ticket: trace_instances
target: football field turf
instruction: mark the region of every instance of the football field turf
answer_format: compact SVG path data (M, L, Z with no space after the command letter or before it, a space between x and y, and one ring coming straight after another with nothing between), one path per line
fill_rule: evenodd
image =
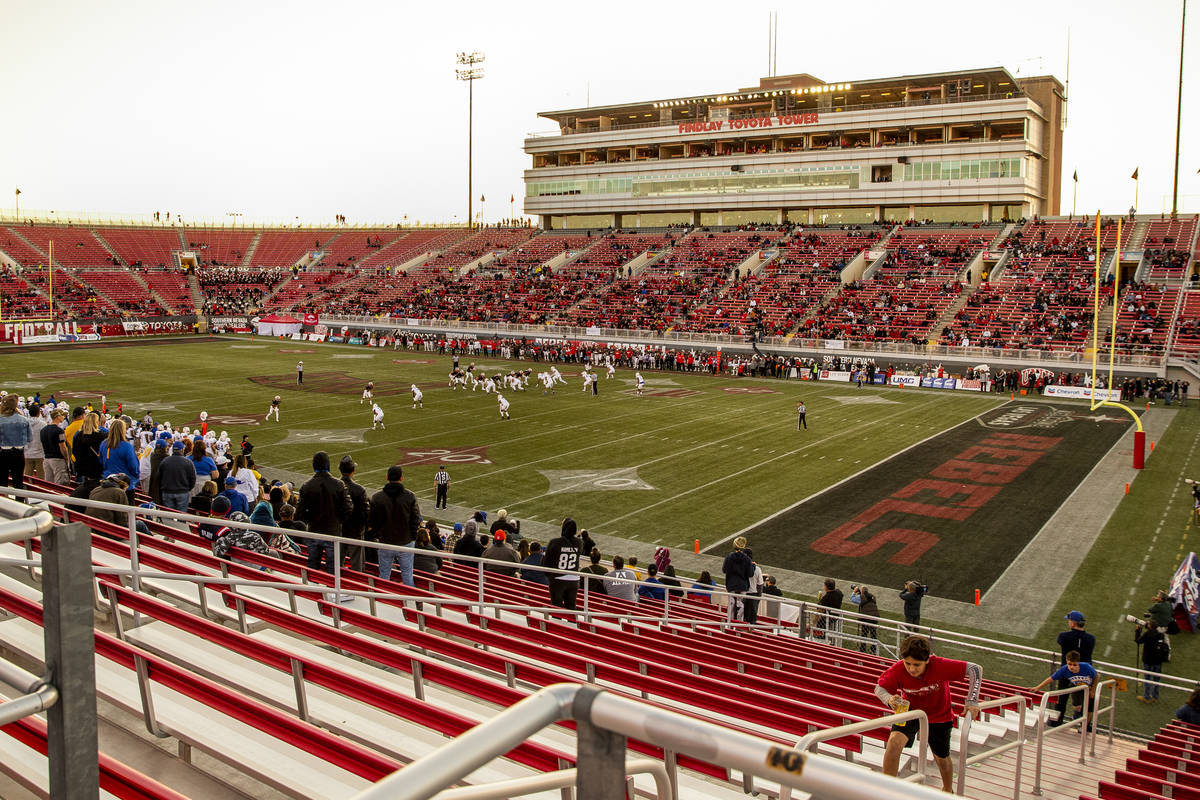
M452 475L451 504L494 511L504 506L514 518L553 525L570 515L597 537L614 537L690 550L695 539L708 552L722 556L733 536L745 532L763 565L888 585L915 575L934 585L934 595L962 597L967 588L988 587L1125 429L1125 422L1088 420L1085 405L1035 404L1039 412L1010 430L1002 422L1025 405L1000 395L743 378L647 371L645 396L635 396L633 370L619 369L614 379L600 378L599 396L583 393L578 364L559 365L568 382L546 396L534 378L527 391L508 391L512 419L500 420L494 395L447 387L448 354L244 338L136 342L128 346L6 351L0 354L0 383L26 394L51 392L75 405L102 395L137 419L150 410L156 420L196 428L203 409L211 426L237 440L249 433L258 464L304 480L316 449L328 451L334 463L348 453L359 463L358 481L375 490L390 464L405 464L405 481L434 518L432 476L443 463ZM1056 441L1050 449L996 452L996 437L1043 433ZM366 381L373 381L387 429L371 430L370 406L359 401ZM545 364L480 358L474 361L489 373ZM808 406L808 431L796 431L795 404L802 398ZM281 422L263 420L272 398L281 396ZM412 409L409 388L414 382L424 390L424 408ZM989 473L980 478L972 468L1008 474L1002 486ZM975 467L949 463L975 451ZM296 383L296 361L304 359L304 384ZM945 488L954 480L962 493Z
M569 514L594 532L688 547L698 538L706 547L924 439L997 405L1000 399L968 393L862 388L844 384L745 379L647 371L645 397L634 396L633 371L619 368L613 380L600 379L599 396L583 393L578 364L559 365L569 383L545 397L534 379L525 392L509 392L512 420L500 420L494 396L446 387L451 357L428 353L244 338L199 342L147 342L125 347L4 352L0 357L0 382L25 394L53 392L73 405L106 394L110 410L119 402L136 419L149 410L156 420L197 427L201 410L209 412L209 425L237 440L248 432L261 465L308 474L313 451L325 448L335 461L348 452L359 462L359 481L369 486L381 485L387 465L406 464L406 483L424 500L432 499L432 476L441 462L452 472L451 503L493 510L503 505L517 518L556 523ZM359 402L366 381L373 379L387 429L371 431L370 407ZM540 371L540 363L481 358L474 361L489 371L525 367ZM797 431L794 406L801 397L808 404L809 431ZM282 396L281 423L262 419L274 394ZM412 409L408 387L413 382L423 387L424 409ZM304 359L305 384L296 385L295 365Z

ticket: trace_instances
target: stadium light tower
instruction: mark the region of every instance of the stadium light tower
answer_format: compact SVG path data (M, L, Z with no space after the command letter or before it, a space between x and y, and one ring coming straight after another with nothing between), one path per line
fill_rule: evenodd
M469 113L468 134L468 211L467 218L468 227L472 227L473 213L473 82L484 77L484 69L481 65L485 59L484 54L478 51L468 52L461 52L457 54L457 62L460 66L456 71L457 80L468 82L469 92L468 109Z

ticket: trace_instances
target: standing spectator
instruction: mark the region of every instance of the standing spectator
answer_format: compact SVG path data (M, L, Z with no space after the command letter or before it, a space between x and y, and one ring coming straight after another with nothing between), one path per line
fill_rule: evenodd
M71 446L71 450L75 461L76 478L79 483L90 485L88 491L100 482L101 475L100 448L107 437L100 427L100 418L96 413L92 412L87 414Z
M1142 647L1142 667L1146 674L1143 677L1143 690L1138 700L1145 703L1158 702L1160 680L1151 675L1162 673L1164 663L1168 662L1170 655L1169 645L1155 620L1149 619L1144 626L1140 625L1135 626L1134 635L1135 641Z
M25 449L32 439L31 429L27 417L17 413L17 394L5 395L0 402L0 486L11 486L19 489L24 487L23 477L25 469Z
M879 613L876 598L865 585L852 586L851 602L858 607L858 611L864 618L859 620L859 634L862 640L859 644L859 651L874 654L878 654L877 635L877 622Z
M902 641L899 653L901 659L889 667L878 680L875 692L884 705L895 711L903 702L912 710L924 711L928 716L929 746L942 779L944 792L953 792L953 763L950 757L950 739L953 723L950 695L950 682L967 679L969 684L964 704L968 713L977 719L982 667L970 662L947 659L932 655L929 640L922 636L910 635ZM883 773L893 776L897 774L902 750L912 744L919 727L918 719L892 726L883 757Z
M747 541L745 537L739 536L733 542L734 550L725 557L722 569L724 574L726 591L735 594L742 594L748 592L750 588L750 580L754 573L754 566L752 560L745 552ZM728 597L730 618L734 621L745 620L745 603L742 598L734 597Z
M764 583L763 573L760 566L753 559L753 552L748 546L744 552L751 561L753 569L749 581L749 587L747 591L750 596L744 600L744 617L746 622L756 624L758 620L759 599Z
M834 579L826 578L823 583L824 588L818 598L818 605L832 610L840 610L844 597L843 592L837 588ZM836 631L839 627L840 615L831 613L827 614L823 613L817 617L817 636L821 638L826 630Z
M77 406L72 409L71 420L66 426L64 436L66 445L68 449L68 468L72 475L76 475L75 458L73 450L75 437L81 429L85 419L86 413L83 407Z
M207 452L207 446L202 436L195 436L192 441L192 449L190 457L196 472L196 480L193 490L193 494L198 493L206 481L219 482L220 476L215 460ZM249 506L251 501L248 497L245 505ZM234 508L230 513L238 513L238 509Z
M160 466L160 486L163 505L177 511L186 512L188 504L195 481L195 470L190 459L183 455L184 442L173 442L171 455L164 458Z
M115 419L110 422L110 426L105 441L100 444L99 453L101 468L101 478L116 474L123 474L127 476L135 476L139 474L140 466L134 446L125 436L126 426L122 419ZM133 499L133 492L128 487L130 503Z
M436 493L435 508L447 508L448 489L450 484L450 477L444 465L440 465L434 477Z
M904 603L904 612L906 624L915 626L920 624L921 608L921 601L927 590L926 586L915 581L907 581L899 596Z
M353 480L357 466L351 456L347 455L340 460L339 467L342 482L351 500L352 508L350 515L344 522L342 528L342 535L349 538L363 539L370 512L370 503L365 488ZM365 549L363 545L346 544L345 549L345 556L353 570L362 572L365 564Z
M66 485L70 480L67 460L69 452L66 445L64 430L65 414L62 410L56 409L51 412L50 421L40 432L44 457L44 463L45 479L58 485Z
M576 608L576 601L579 583L579 568L582 543L577 536L577 524L573 518L568 517L563 520L559 536L549 542L543 560L543 566L566 571L565 574L549 574L550 598L552 605L572 610Z
M298 518L306 524L310 532L336 536L341 534L343 521L348 517L352 509L351 501L342 483L331 476L329 456L325 451L319 451L313 455L312 466L315 475L300 488L300 497L297 509ZM326 540L313 540L308 543L308 567L315 570L324 568L328 572L334 572L334 544Z
M41 412L41 406L35 401L28 406L31 441L25 448L24 453L25 458L24 475L45 479L44 458L44 450L41 438L41 432L48 424Z
M482 554L483 558L512 563L514 566L510 567L505 565L488 563L484 565L485 571L508 576L515 576L517 572L516 565L520 563L519 554L511 547L506 544L507 533L503 530L498 530L492 537L493 544L486 548Z
M410 546L415 540L419 525L420 513L415 495L403 485L403 473L401 465L392 465L387 472L387 482L380 491L372 496L369 509L368 532L383 545ZM377 557L380 578L389 581L394 564L400 567L402 583L413 587L414 554L410 551L403 552L380 547Z
M612 562L613 569L606 573L604 581L605 591L608 596L636 603L636 577L632 570L625 567L624 559L619 555L613 557Z

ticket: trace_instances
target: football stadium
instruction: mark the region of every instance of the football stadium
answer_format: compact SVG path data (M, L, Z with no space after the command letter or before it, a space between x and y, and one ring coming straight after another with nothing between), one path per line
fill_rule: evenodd
M1104 46L1079 37L1073 101L1069 58L1032 58L1015 32L937 57L898 50L852 62L808 41L808 25L767 14L769 74L743 61L626 77L610 49L580 49L587 89L566 88L543 59L558 27L481 10L471 23L430 9L422 47L451 54L437 107L412 96L392 125L390 77L330 69L353 87L325 92L304 66L305 118L285 121L297 140L255 138L284 102L175 51L137 93L81 99L48 66L9 106L31 119L42 95L84 117L96 102L131 120L119 135L144 153L127 161L76 131L75 154L16 138L15 200L0 222L0 798L579 798L933 798L945 791L980 800L1028 796L1096 800L1200 797L1200 461L1200 226L1185 99L1186 6L1130 23L1158 60L1141 75L1109 75ZM388 35L362 9L318 10L300 4L290 20L246 14L262 53L231 56L233 64L272 63L299 31L319 56L392 58L366 45ZM1165 86L1170 102L1146 112L1144 152L1091 87ZM148 42L176 11L145 9L141 21L92 20L123 43ZM150 209L173 183L172 212L51 211L99 204L96 185ZM189 150L190 127L220 138L231 123L247 136L232 147ZM270 186L306 185L311 219ZM1089 149L1101 129L1125 139L1120 153ZM511 71L504 104L487 99L488 80ZM909 44L938 36L907 21L895 32ZM460 24L490 50L456 52ZM47 8L16 23L44 36ZM634 23L593 18L596 38ZM411 81L431 65L397 52ZM1086 158L1113 184L1080 180ZM716 37L714 21L680 23ZM55 164L71 177L52 191Z

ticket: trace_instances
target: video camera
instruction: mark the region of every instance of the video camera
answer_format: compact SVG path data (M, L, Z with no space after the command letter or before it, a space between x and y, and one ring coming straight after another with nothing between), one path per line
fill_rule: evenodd
M928 585L918 580L908 580L904 585L907 590L910 587L921 595L924 595L928 593L929 589Z

